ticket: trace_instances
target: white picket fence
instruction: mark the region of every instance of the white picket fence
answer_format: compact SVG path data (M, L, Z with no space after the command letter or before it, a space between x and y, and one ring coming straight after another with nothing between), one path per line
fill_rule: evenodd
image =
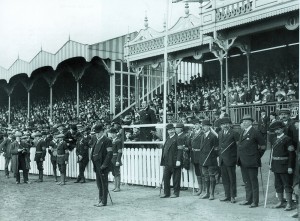
M123 148L123 154L122 159L123 165L121 168L121 182L128 184L148 186L159 187L162 180L163 174L163 167L160 166L161 154L161 149L145 148ZM196 189L198 186L197 181L194 174L194 169L192 168L188 171L184 169L182 170L181 185L183 187L193 187L193 182ZM69 162L67 168L67 176L69 177L76 178L79 173L79 166L77 162L76 155L76 150L74 149L71 153L70 151ZM44 175L53 175L53 170L49 154L47 153L44 163ZM36 163L34 160L35 148L31 148L30 153L31 164L30 174L38 174ZM90 160L87 167L85 171L85 177L88 179L96 179L91 160ZM5 160L1 154L0 159L0 170L4 170ZM110 172L109 179L111 181L113 181L113 177ZM57 168L58 174L59 176L60 174ZM10 164L9 167L10 170Z

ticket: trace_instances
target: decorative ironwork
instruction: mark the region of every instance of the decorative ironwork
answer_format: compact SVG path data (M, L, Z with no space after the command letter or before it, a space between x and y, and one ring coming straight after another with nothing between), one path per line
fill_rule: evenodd
M238 2L219 8L216 9L216 20L219 21L225 20L230 18L239 16L250 12L251 10L252 12L252 1L248 0L245 0Z

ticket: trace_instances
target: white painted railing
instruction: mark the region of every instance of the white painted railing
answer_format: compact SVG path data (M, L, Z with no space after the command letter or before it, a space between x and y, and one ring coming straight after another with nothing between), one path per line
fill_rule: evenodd
M124 148L122 158L123 166L121 166L121 181L122 183L138 185L158 187L162 181L163 171L163 167L160 166L161 154L161 149L156 148ZM193 181L196 189L198 187L197 180L195 177L192 166L189 171L182 169L181 187L193 187ZM76 150L74 149L71 153L70 151L69 162L67 168L67 176L69 177L76 178L79 173L79 166L77 162L76 155ZM44 163L44 175L53 175L53 171L49 153L47 153ZM31 148L30 153L31 165L30 174L38 174L36 163L34 160L35 148ZM92 161L90 160L87 167L85 171L85 177L88 179L96 179L93 169ZM1 154L0 159L0 170L4 170L5 160ZM110 172L109 179L111 182L114 178ZM60 175L58 168L57 169L58 175ZM9 167L10 170L10 164Z

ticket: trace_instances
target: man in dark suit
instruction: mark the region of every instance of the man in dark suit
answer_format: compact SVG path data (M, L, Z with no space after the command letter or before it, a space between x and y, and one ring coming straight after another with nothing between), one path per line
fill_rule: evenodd
M204 133L201 138L200 149L200 166L202 166L202 172L204 176L206 185L206 193L202 194L200 197L201 199L205 199L209 198L209 200L214 200L214 194L216 183L216 177L218 170L218 164L217 159L218 155L217 151L218 143L218 139L216 135L212 132L211 131L211 125L209 121L210 120L203 120L202 123L203 131Z
M164 168L163 174L164 188L164 194L159 197L164 198L170 197L170 183L171 175L173 179L173 184L174 192L171 198L174 198L179 197L180 189L181 169L182 159L182 155L183 147L179 146L178 145L177 140L177 136L173 124L169 124L165 127L169 135L162 149L161 166L165 167Z
M286 196L287 204L285 208L286 212L292 210L293 177L293 173L294 173L293 169L295 165L295 147L293 146L291 138L284 134L284 129L285 125L282 121L278 121L270 124L270 130L276 133L276 137L274 137L272 153L271 160L271 168L274 173L275 179L275 189L278 196L279 203L274 206L274 208L280 208L284 206L283 192L286 191Z
M94 205L94 206L98 207L102 207L107 205L108 185L108 174L110 170L111 172L112 166L112 162L111 162L113 154L112 149L112 141L108 138L106 137L104 133L104 129L102 125L96 125L94 128L95 136L92 137L91 143L92 149L91 154L91 158L94 166L94 170L96 174L96 181L99 192L99 203Z
M220 131L218 136L219 140L219 162L221 169L222 176L224 189L225 193L225 197L220 199L220 201L231 201L231 203L235 203L235 198L237 194L236 185L236 172L237 150L237 143L239 139L239 134L231 128L231 122L230 118L222 118L220 122L222 130Z
M242 118L244 130L242 132L240 136L237 155L237 163L241 168L242 176L245 183L246 196L246 200L240 203L240 205L250 205L250 208L258 207L259 197L258 172L258 167L261 167L261 158L266 148L266 143L260 132L257 131L252 125L253 121L254 121L250 115L244 115L244 117Z
M11 134L10 133L9 138L7 134L4 134L2 143L0 145L0 152L3 152L3 155L5 159L5 174L6 178L9 178L9 171L8 167L11 160L11 151L10 153L11 143L15 140L11 138L15 137Z
M258 122L258 130L261 134L265 140L265 142L267 141L267 137L268 123L269 122L268 118L266 114L266 110L262 109L260 112L260 116L261 116Z
M143 101L141 104L142 107L139 113L140 121L141 124L153 124L157 123L156 117L154 111L148 106L146 101ZM155 131L155 129L151 127L142 127L140 130L141 141L148 141L152 139L151 133L151 129Z
M202 168L200 164L200 146L201 138L203 134L202 128L200 123L199 119L194 119L194 130L190 138L189 142L189 146L191 150L191 162L194 166L195 174L196 175L199 188L199 189L195 194L196 196L200 196L204 188L205 181L202 172Z

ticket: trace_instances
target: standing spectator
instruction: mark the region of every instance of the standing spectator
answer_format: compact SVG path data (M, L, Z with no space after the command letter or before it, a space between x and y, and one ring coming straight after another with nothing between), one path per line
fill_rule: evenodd
M219 200L222 201L231 201L231 203L235 203L235 198L237 194L236 185L236 172L237 150L237 145L239 138L239 134L233 130L230 126L231 122L230 118L222 118L220 123L222 130L220 131L218 136L219 140L219 162L221 169L223 184L225 192L225 197Z
M69 150L67 145L65 141L64 140L65 137L64 134L60 134L55 137L58 139L57 150L57 162L59 170L61 174L61 182L57 183L59 185L65 185L66 169L66 165L68 164Z
M202 136L200 146L201 151L200 160L200 164L202 167L202 172L204 176L206 185L206 193L200 196L201 199L205 199L209 198L209 200L214 200L214 194L216 183L216 178L218 166L217 159L218 153L217 155L218 140L217 136L212 133L210 128L211 124L210 124L209 120L203 120L202 122L203 130L204 134Z
M76 149L77 161L79 165L79 174L75 183L79 183L81 180L81 183L85 183L86 182L84 174L85 169L89 161L89 150L90 146L89 144L90 140L90 136L88 135L89 129L90 128L86 128L80 136L78 136L78 140L76 144Z
M258 131L260 132L266 142L267 139L267 135L268 125L269 120L266 115L266 110L262 109L260 112L260 118L258 122Z
M279 208L283 207L284 203L283 194L285 189L287 204L284 210L288 211L292 210L293 176L293 172L295 160L295 148L292 144L292 140L287 136L283 132L285 126L283 122L278 121L270 124L270 130L276 133L277 137L274 137L273 146L272 156L271 160L271 168L274 173L275 177L275 187L279 202L273 208Z
M43 182L43 169L44 171L43 164L44 160L45 162L46 150L46 146L45 142L41 136L43 135L39 132L37 132L34 134L35 140L35 145L36 149L35 156L34 160L36 161L38 172L39 170L39 180L38 178L37 182Z
M154 124L157 122L155 114L153 110L149 108L146 101L143 101L141 105L142 105L142 109L140 110L138 114L140 119L140 123L143 124ZM156 131L152 128L142 127L140 130L141 138L139 138L143 141L150 141L151 139L151 130Z
M98 204L93 205L97 207L102 207L107 205L108 187L108 175L112 168L112 161L111 163L113 153L112 152L112 143L110 139L106 137L104 133L104 129L102 125L100 124L99 124L94 127L95 136L92 137L91 142L92 149L91 154L91 158L94 166L94 170L96 174L96 181L99 193L99 200Z
M120 138L117 136L118 132L115 128L111 128L108 132L108 137L112 139L112 153L113 151L112 162L113 167L112 169L112 173L114 177L114 186L115 184L113 191L116 192L120 192L120 188L121 178L120 168L122 165L121 159L122 157L122 142Z
M12 170L15 175L16 179L16 183L19 184L20 182L20 172L18 171L22 170L23 172L24 183L29 183L28 180L28 176L30 165L30 159L28 158L28 154L30 150L21 139L22 133L18 131L15 134L16 139L11 145L12 163Z
M8 135L6 134L4 134L3 138L4 138L1 144L0 145L0 149L2 153L3 151L3 155L5 159L5 174L6 178L9 178L9 171L8 166L11 160L11 154L10 152L11 144L14 140L14 135L10 134L8 138Z
M48 142L46 142L46 146L48 147L48 153L50 154L50 158L53 169L54 179L55 177L55 182L59 181L57 179L57 141L55 137L54 139L52 135L51 134L48 138Z
M173 124L169 124L165 127L168 133L168 137L162 149L161 166L165 167L164 168L163 173L164 190L164 194L159 198L165 198L170 197L170 183L171 175L173 178L173 184L174 192L170 198L174 198L179 197L180 190L181 168L182 156L182 152L183 148L179 147L177 143L177 137Z
M195 118L197 119L194 119L194 130L192 134L191 135L189 142L189 146L191 150L191 162L194 166L195 174L196 175L199 188L195 195L198 196L200 196L204 188L203 189L205 182L202 172L202 167L200 164L200 144L203 133L199 119Z
M257 130L252 126L253 120L250 115L244 115L242 119L243 123L243 127L244 129L241 134L239 141L238 149L237 154L237 160L238 164L241 168L242 176L245 183L246 196L246 200L240 203L240 205L250 205L250 208L258 207L259 197L258 174L258 167L261 167L261 158L265 150L265 140Z

